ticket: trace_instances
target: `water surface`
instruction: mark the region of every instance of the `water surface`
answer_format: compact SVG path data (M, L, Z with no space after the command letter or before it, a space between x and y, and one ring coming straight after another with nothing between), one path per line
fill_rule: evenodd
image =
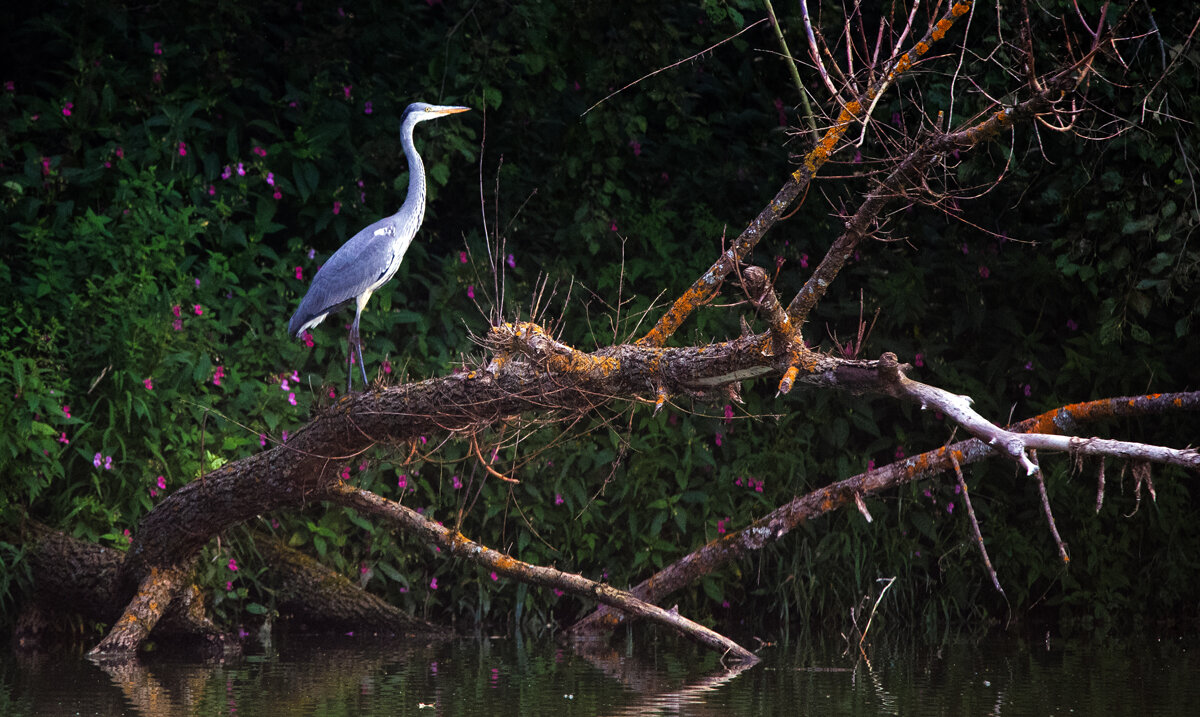
M810 715L1191 715L1200 713L1200 663L1192 649L1195 640L1177 637L1122 642L998 636L980 640L955 639L932 645L890 637L859 652L836 640L763 646L762 662L751 667L724 667L717 657L688 643L647 632L605 643L572 648L548 640L492 639L416 642L350 636L326 637L278 636L267 645L250 644L246 655L221 661L199 661L152 654L122 666L96 665L77 652L35 656L0 653L0 714L7 715L374 715Z

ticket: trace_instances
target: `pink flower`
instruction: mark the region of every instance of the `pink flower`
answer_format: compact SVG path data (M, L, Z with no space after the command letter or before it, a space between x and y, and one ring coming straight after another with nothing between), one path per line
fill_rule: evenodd
M617 232L618 230L615 220L613 220L610 228L612 232Z
M633 150L634 156L640 156L641 152L641 147L640 143L635 140L630 140L629 145Z
M329 394L329 398L332 399L336 398L336 394L335 389L331 388L330 387Z
M107 470L112 470L112 456L105 456L104 469Z
M259 434L259 437L260 447L265 447L267 442L265 434Z
M467 289L467 294L470 299L475 299L474 285L469 285Z
M515 268L515 258L513 254L509 254L507 257L506 262L509 268Z
M564 499L562 495L558 493L556 493L555 498L555 505L561 505L564 503Z
M94 456L93 460L93 464L95 468L99 469L102 464L102 459L103 457L101 453L97 452Z
M174 305L172 308L173 315L178 319L181 315L181 305Z
M260 157L267 157L267 150L261 146L254 146L251 151L254 154Z
M455 490L460 490L463 486L462 481L458 475L454 475L452 478L452 485Z
M198 316L203 315L203 310L200 304L195 304L193 307L194 314Z
M115 153L116 157L120 159L124 158L124 152L122 147L117 147L115 151Z
M985 266L980 264L978 271L981 277L985 279L989 277L991 271Z
M717 524L717 530L718 534L724 534L726 531L726 524L729 518L724 518L722 519L718 519Z
M398 478L398 487L403 490L408 488L407 474L400 474Z
M372 102L368 100L364 102L364 114L368 115L372 114L373 110Z
M341 201L334 200L332 211L334 215L339 215L342 205Z
M809 268L809 256L806 254L802 254L800 260L800 264L802 268Z
M208 194L211 196L215 196L216 192L215 185L210 185L208 189Z
M153 43L153 53L156 55L163 55L163 47L161 43L157 41Z
M1078 328L1078 324L1072 319L1068 319L1066 323L1067 328L1071 331L1076 331Z
M61 408L66 418L71 418L70 408L69 405L63 405Z
M498 581L499 577L497 573L494 571L490 572L490 577L492 581Z
M722 446L723 438L722 434L718 431L715 435L715 443L718 447Z
M350 99L352 91L352 85L343 86L344 99Z
M732 420L733 416L733 410L731 404L726 404L724 407L724 422L729 424Z
M297 405L297 403L294 392L289 392L288 399L289 404L295 406Z
M288 431L284 430L282 433L281 438L281 442L282 442L286 443L288 439L289 436Z
M295 279L303 281L303 271L301 266L296 266L294 272L295 270Z
M4 81L4 89L8 92L15 92L15 84L12 80Z
M382 368L385 374L390 374L392 370L392 366L388 360L384 360L382 363Z
M273 172L268 172L266 179L267 184L273 186L275 183Z
M123 534L128 544L132 542L132 538L131 533L129 529L124 529Z
M173 329L177 331L181 331L183 327L181 319L178 318L173 321Z
M281 191L277 188L272 195L275 200L278 200L282 198L282 194Z
M232 170L229 165L225 165L222 171L221 175L221 179L228 180L232 175Z
M436 590L438 589L437 578L435 577L431 580L430 585L430 589L432 590Z
M244 167L244 163L240 162L236 166L236 171L239 176L245 176L246 172Z
M51 174L51 162L50 158L44 157L41 159L42 169L43 176L47 176Z
M1023 388L1023 392L1026 397L1030 397L1031 395L1031 386L1030 384L1026 384Z
M468 262L468 256L466 251L459 251L459 257L460 263L464 264Z
M344 466L339 474L339 478L343 481L350 480L350 470L349 466Z
M225 376L225 370L223 366L217 366L214 372L213 384L219 386L222 380Z
M897 446L894 456L897 460L905 457L905 452L902 446Z
M917 367L924 367L923 355L922 353L918 353L914 355L914 365Z
M152 380L151 378L147 378L143 380L143 384L146 390L153 390Z
M61 111L64 116L71 116L73 107L73 103L67 102L63 107Z
M233 586L231 581L227 581L225 585L225 588L227 592L232 592L233 590Z
M314 346L314 342L313 337L311 333L306 331L304 335L304 340L306 347L310 348Z
M234 558L230 558L227 566L230 571L234 572L238 571L238 564Z
M70 442L65 433L66 432L62 432L56 441L62 444L69 444Z
M954 503L950 501L947 505L946 509L947 513L952 514L954 509Z
M166 484L165 477L160 474L157 478L157 485L159 489L166 489Z
M178 144L178 152L180 156L187 156L187 148L186 144L181 140Z
M875 468L875 462L873 459L869 459L867 466L867 471L874 470Z

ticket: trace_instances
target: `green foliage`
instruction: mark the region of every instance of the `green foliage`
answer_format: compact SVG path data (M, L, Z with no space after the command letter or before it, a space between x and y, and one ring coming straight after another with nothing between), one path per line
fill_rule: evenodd
M340 317L313 331L312 347L285 337L283 326L320 263L358 228L396 209L407 183L396 131L403 107L417 99L470 105L478 111L422 128L417 139L431 180L427 220L396 280L376 294L363 320L367 366L387 378L440 376L478 354L468 335L484 331L492 290L478 204L482 183L490 237L506 239L506 317L528 314L539 275L559 285L548 314L566 341L584 349L637 335L658 315L657 302L686 288L770 198L789 170L787 125L802 126L786 69L758 49L775 50L770 33L749 34L585 109L619 87L721 41L762 14L757 3L533 3L456 6L446 3L267 6L190 3L134 11L81 5L3 23L5 66L22 68L0 94L0 199L6 216L0 268L0 410L11 430L0 434L0 522L13 526L23 514L118 548L164 492L281 439L336 396L346 377ZM893 216L889 229L905 242L865 244L805 329L809 341L829 351L855 334L860 309L881 311L864 353L896 350L921 378L975 397L984 414L1001 422L1090 397L1195 387L1198 250L1190 235L1200 223L1194 185L1196 138L1170 117L1198 117L1194 51L1167 37L1160 55L1180 70L1158 86L1149 114L1122 88L1095 83L1091 102L1137 125L1104 144L1021 127L1009 143L947 159L946 176L964 186L987 185L1005 171L1000 187L956 207L967 222L921 206ZM415 453L382 451L345 465L347 479L418 509L516 557L627 586L696 547L819 485L943 444L950 432L941 419L888 403L798 389L781 401L767 383L746 383L742 403L683 399L657 416L638 406L560 426L498 426L480 445L501 445L493 465L522 479L513 487L489 477L463 444L432 436ZM1050 608L1060 617L1113 620L1132 610L1156 616L1194 607L1195 534L1186 516L1194 491L1169 471L1157 479L1159 501L1132 511L1129 479L1115 487L1099 516L1090 515L1092 484L1049 459L1051 499L1075 560L1066 572L1057 563L1030 485L1002 465L969 471L973 499L1009 601L991 592L953 482L939 480L868 500L872 525L851 510L818 520L744 564L729 566L678 597L681 611L712 620L767 619L842 627L848 608L896 576L878 617L929 626ZM317 506L256 524L417 614L539 627L587 608L576 600L494 578L345 510ZM834 212L855 205L886 146L869 138L857 159L848 147L828 173L851 176L822 188L761 244L755 263L781 266L779 294L792 295L842 227ZM274 610L267 569L238 532L209 548L197 574L230 624ZM906 78L879 105L875 121L913 128L952 100L945 77ZM737 334L739 308L711 306L688 321L679 341L707 341ZM1195 443L1186 426L1150 421L1097 427L1095 431L1177 445ZM0 604L7 607L23 586L20 547L0 542ZM1149 89L1164 66L1157 49L1139 52L1121 83ZM991 93L1017 92L1008 74L986 67L974 78ZM980 12L973 30L981 38L1017 35ZM776 7L786 32L800 33L796 7Z

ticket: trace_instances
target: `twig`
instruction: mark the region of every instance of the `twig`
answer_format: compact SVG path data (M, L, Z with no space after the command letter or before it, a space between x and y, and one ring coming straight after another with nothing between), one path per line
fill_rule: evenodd
M1057 546L1060 557L1065 564L1069 564L1070 559L1056 525L1049 502L1043 474L1037 462L1036 451L1031 449L1030 453L1036 469L1034 473L1038 486L1041 505L1052 535Z
M995 588L1007 601L1007 597L1000 583L996 572L988 554L977 518L970 499L969 490L957 457L953 450L948 450L947 454L955 472L958 483L961 489L963 500L982 559Z
M768 21L767 18L762 18L746 27L737 33L693 55L666 66L653 71L631 82L606 96L591 106L580 115L583 116L604 102L616 95L648 78L681 65L705 54L745 33L763 23Z
M794 59L791 54L779 24L770 0L763 0L771 24L781 48L783 56L804 106L805 116L811 131L815 134L818 130L812 108L805 88L801 79Z

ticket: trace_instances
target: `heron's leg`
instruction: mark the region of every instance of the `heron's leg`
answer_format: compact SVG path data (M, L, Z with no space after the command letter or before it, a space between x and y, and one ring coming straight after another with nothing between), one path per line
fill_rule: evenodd
M357 340L357 324L352 324L349 335L348 340L347 373L348 377L347 391L347 395L352 394L352 368L355 344Z
M366 391L369 387L369 381L365 369L365 364L363 358L361 349L362 347L361 339L360 337L355 346L360 367L363 379L364 391Z

